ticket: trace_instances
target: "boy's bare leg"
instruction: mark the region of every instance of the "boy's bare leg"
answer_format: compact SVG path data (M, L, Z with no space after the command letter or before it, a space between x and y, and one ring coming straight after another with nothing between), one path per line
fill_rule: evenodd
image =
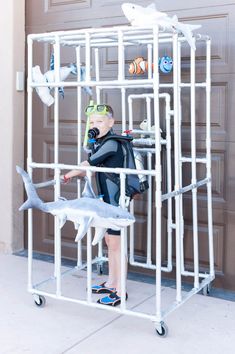
M112 288L116 288L117 284L117 280L116 263L115 258L116 260L115 253L115 245L113 245L112 238L110 241L110 235L106 233L105 238L106 243L108 248L108 260L109 274L108 279L105 285L108 287ZM114 235L113 237L115 237Z
M121 294L121 237L116 235L108 235L108 247L109 267L109 278L106 284L106 286L111 287L115 287L118 295L120 296ZM126 269L127 267L127 261L126 263ZM125 276L126 278L126 273Z

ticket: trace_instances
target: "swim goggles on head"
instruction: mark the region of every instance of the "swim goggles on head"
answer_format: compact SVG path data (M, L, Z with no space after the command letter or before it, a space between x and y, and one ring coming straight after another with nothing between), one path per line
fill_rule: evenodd
M113 112L112 108L108 105L104 104L94 104L92 105L88 105L85 110L85 114L89 116L90 115L94 113L97 113L103 115L108 115L113 116Z

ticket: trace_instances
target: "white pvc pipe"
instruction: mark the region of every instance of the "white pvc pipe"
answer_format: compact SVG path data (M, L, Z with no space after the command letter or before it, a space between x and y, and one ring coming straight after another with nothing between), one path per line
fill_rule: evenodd
M158 62L159 58L158 37L158 25L153 30L154 39L153 44L153 56L154 72L153 79L154 83L153 87L154 91L154 113L155 135L155 141L156 139L155 148L155 156L156 190L155 204L156 206L156 268L156 315L157 321L161 321L162 310L161 309L161 206L162 208L161 199L161 151L160 136L159 113L159 79Z
M86 77L86 81L89 82L91 81L91 72L90 74L91 66L91 58L90 40L90 36L89 32L86 32L85 37L85 44L86 42L85 51L85 59ZM90 86L89 83L88 85L84 85L86 86ZM83 83L81 82L80 82L81 84Z
M55 250L55 265L56 287L56 292L57 296L61 296L61 233L59 225L59 220L57 215L54 220L54 228ZM57 164L59 163L59 95L58 86L56 86L54 90L54 163ZM58 35L55 39L54 49L55 67L55 83L60 82L60 44ZM60 169L57 167L54 172L55 172L54 178L56 182L54 189L54 197L55 201L59 199L60 193Z
M100 80L100 71L99 54L99 49L97 48L95 48L95 68L96 82L99 82ZM96 103L99 104L100 104L100 89L97 85L96 87Z
M95 48L95 68L96 82L99 82L100 80L100 70L99 53L99 49L97 48ZM101 88L98 86L96 86L96 103L99 104L101 103ZM98 257L101 258L103 257L103 244L102 239L98 244Z
M81 103L82 88L78 86L77 89L77 164L79 165L81 162L81 153L82 143L81 139L82 135L82 101ZM77 81L81 81L81 49L79 45L77 48L76 46L76 55L77 75ZM77 244L77 267L81 267L82 265L82 243L80 239ZM80 178L77 178L77 197L80 198L81 196L81 182Z
M196 122L195 89L195 50L191 48L191 59L190 63L191 65L190 71L191 91L191 98L190 102L191 106L191 158L192 156L191 171L192 177L191 182L192 184L196 183L197 179L196 172ZM192 200L193 222L193 243L194 265L194 274L195 272L194 281L194 287L197 289L199 286L199 265L198 242L198 226L197 203L197 188L192 190Z
M179 83L178 70L173 70L174 90L174 147L175 159L174 163L175 173L175 191L180 190L180 172L179 168L180 168L179 164L180 160L179 143L180 118L179 105ZM182 298L181 287L181 242L181 232L180 223L181 219L180 214L180 196L176 194L175 199L175 217L176 231L175 229L176 235L176 268L176 301L180 303ZM173 37L173 61L176 68L178 67L178 34L174 32Z
M64 169L65 170L75 169L78 170L87 171L87 170L95 172L106 172L120 174L120 173L131 174L142 174L155 176L155 171L141 170L135 170L128 168L114 168L106 167L86 166L81 166L66 164L43 163L38 163L32 162L29 167L38 168L45 168L52 169L59 168L60 170Z
M147 216L147 264L151 264L152 262L151 256L152 252L152 200L152 180L151 176L148 176L149 189L148 190L147 195L148 193L147 203L148 207L147 208L148 211ZM151 99L150 97L146 97L147 118L147 130L150 131L151 129ZM148 152L147 157L147 162L148 170L152 170L152 154ZM150 47L148 47L148 60L151 64L152 67L152 61L150 57L152 58L152 45L150 49ZM148 70L148 74L150 75L150 73ZM152 75L152 70L151 73Z
M148 55L148 79L152 79L152 70L153 72L152 67L152 45L150 44L147 45Z
M147 263L148 265L152 264L152 216L153 212L152 199L152 177L150 176L148 176L148 180L149 188L147 192ZM152 169L152 154L153 153L149 152L147 154L147 165L149 170Z
M121 231L121 255L120 253L121 261L121 270L120 268L121 274L121 311L124 311L126 308L126 303L125 299L126 295L126 246L125 248L126 242L126 228L122 228ZM126 177L124 173L120 173L120 205L124 210L125 208L125 181Z
M121 88L121 100L122 114L121 112L122 116L122 132L126 131L126 90L125 88Z
M92 302L92 291L91 286L92 288L92 246L91 244L92 240L92 236L91 229L89 226L87 233L87 302L90 303ZM92 172L88 171L87 170L86 174L89 180L91 181Z
M171 159L171 124L170 126L171 121L170 100L170 95L166 93L166 144L167 166L167 191L168 195L171 192L172 188L172 180ZM167 203L167 233L168 237L167 262L167 267L171 272L172 268L172 226L171 228L172 222L172 198L168 198Z
M28 95L27 110L27 138L28 136L27 143L27 170L29 174L30 178L32 178L32 169L30 165L32 162L32 98L33 90L30 84L32 81L33 54L33 43L32 39L28 37L28 72L27 91ZM28 211L28 284L28 288L32 288L32 273L33 251L33 213L31 208Z
M133 131L133 112L132 99L129 94L128 98L128 102L129 116L129 130Z
M206 80L207 84L206 89L206 141L207 175L207 177L210 181L207 185L207 198L208 220L208 230L209 252L209 258L210 274L213 278L215 276L214 265L214 258L213 235L213 227L212 204L212 193L211 170L211 117L210 119L211 111L211 54L211 42L209 39L206 44L206 55L207 59L206 66Z
M181 94L181 42L178 42L178 63L177 69L178 73L179 99L179 120L180 124L179 133L179 171L180 175L179 180L180 190L182 187L182 137L181 133L182 121L182 115ZM183 194L181 194L180 197L180 218L181 248L181 274L184 270L184 229L183 208Z
M134 263L134 224L130 225L130 243L129 258L129 262L130 264ZM130 204L130 212L133 216L134 214L134 200L132 200Z
M31 87L54 87L58 86L69 87L75 87L79 86L83 87L88 86L94 87L97 86L104 88L111 89L117 89L123 87L128 88L126 89L133 88L153 88L153 79L136 79L131 81L127 79L119 80L111 80L101 81L98 83L95 81L85 79L87 80L79 82L75 81L62 81L57 83L53 82L41 83L36 83L32 82L30 83ZM175 84L171 83L167 83L163 84L159 84L159 88L173 88ZM203 82L201 83L195 83L195 87L200 87L205 88L207 84ZM182 88L189 88L192 86L187 83L183 83L179 86Z
M125 61L124 50L123 37L123 33L120 29L118 32L118 82L125 80Z

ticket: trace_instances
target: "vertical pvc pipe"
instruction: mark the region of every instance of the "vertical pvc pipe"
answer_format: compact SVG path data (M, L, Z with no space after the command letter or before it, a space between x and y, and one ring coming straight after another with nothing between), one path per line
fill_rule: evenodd
M90 33L86 32L85 35L85 58L86 74L86 81L90 81L91 79L91 72L90 74L91 66L90 43Z
M190 71L191 83L191 102L190 100L191 106L191 156L192 160L191 165L191 172L192 176L191 183L195 184L197 180L196 171L196 118L195 109L196 111L195 102L195 50L191 48L191 67ZM199 287L199 264L198 241L198 226L197 203L197 187L192 190L192 198L193 220L193 244L194 252L193 250L194 256L194 286L197 290Z
M178 42L178 64L177 68L178 72L178 77L179 89L178 87L179 93L179 127L180 125L179 134L179 174L180 172L179 188L182 188L182 166L183 168L182 159L182 138L181 133L182 119L182 115L181 94L181 86L180 88L181 82L181 42ZM183 207L183 194L180 194L180 222L181 242L181 272L185 271L184 270L184 228Z
M174 147L175 159L174 163L175 175L175 191L179 190L180 186L180 162L179 143L180 145L179 138L180 123L179 104L179 83L178 70L173 70L173 80L174 102ZM175 199L175 210L176 238L175 236L176 242L176 301L180 303L182 299L181 288L182 287L181 280L181 232L180 223L181 219L180 210L180 196L176 194ZM174 66L178 69L178 34L174 32L173 37L173 58Z
M129 257L130 263L133 263L134 261L134 225L132 225L134 224L130 225L130 244ZM130 204L130 212L133 216L134 214L134 200L132 200Z
M153 213L152 206L152 178L153 177L149 176L148 177L149 188L147 193L148 199L147 203L148 207L147 220L147 264L150 265L152 264L152 235L152 211ZM151 99L150 97L146 97L147 118L147 130L151 132ZM148 152L147 155L147 160L148 170L152 170L152 154ZM150 55L151 57L152 55L152 50L151 51L151 56L149 52L148 55L148 60ZM149 46L147 50L150 50ZM152 45L151 48L152 49Z
M100 71L99 54L99 49L97 48L95 48L95 68L96 82L98 83L100 80ZM97 86L96 87L96 103L98 104L102 103L100 101L101 92L101 88ZM102 240L98 243L98 256L99 258L103 257L103 253Z
M133 110L132 101L133 101L131 97L129 95L128 100L128 106L129 110L128 108L129 114L129 129L132 130L133 130Z
M126 89L122 87L121 90L121 99L122 115L122 132L126 131L127 127L126 129Z
M171 160L171 129L170 122L171 118L170 107L170 97L168 93L166 96L166 145L167 167L167 193L170 193L172 188L172 184L171 186L172 181ZM168 242L167 259L167 267L169 271L172 270L172 198L168 198L167 203L167 233L168 237L167 238Z
M156 228L156 318L158 322L161 321L161 264L161 209L162 205L161 198L161 152L160 135L159 112L159 82L158 59L159 55L158 40L158 26L153 27L153 53L154 75L153 74L154 81L153 85L154 95L154 113L155 135L155 170L156 192L155 196Z
M61 295L61 233L59 225L59 220L56 215L54 224L55 244L55 265L56 287L56 295L59 296ZM59 93L58 88L59 90L58 84L54 90L54 100L55 98L54 105L54 163L57 164L59 163ZM55 62L55 83L60 82L60 41L59 36L55 36L54 52ZM60 169L55 167L55 173L54 177L56 181L54 192L54 197L55 201L59 199L60 193Z
M97 48L95 48L95 68L96 82L98 83L100 80L100 72L99 55L99 49ZM97 104L100 104L100 89L97 85L96 87L96 100Z
M151 131L151 99L150 97L146 97L146 101L147 115L147 130L150 131Z
M126 241L125 243L126 237L126 228L122 228L121 231L121 255L120 253L121 261L121 309L122 311L126 309L126 303L125 299L126 295L126 247ZM125 181L126 177L124 173L120 173L120 205L124 210L125 208Z
M92 283L92 246L91 244L92 240L92 236L91 229L90 226L87 232L87 302L90 303L92 302L92 289L91 291ZM91 171L87 171L87 176L90 181L91 181L91 177L92 175Z
M118 32L118 80L123 81L125 78L125 67L124 50L123 37L123 33L120 29Z
M82 104L81 100L82 90L81 86L78 86L77 89L77 164L79 165L81 162L82 136ZM77 48L76 46L76 54L77 76L77 81L80 82L81 80L81 49L79 45ZM77 267L81 267L82 265L82 241L80 240L77 245ZM81 196L81 181L78 177L77 182L77 197L80 198Z
M27 91L28 95L27 112L27 171L32 179L32 168L29 166L32 162L32 96L33 90L31 86L32 80L33 55L33 41L29 35L27 39L28 45L28 72ZM32 217L33 219L32 209L29 209L28 212L28 289L32 289L32 273L33 251L33 222Z
M150 44L147 45L148 55L148 79L152 79L152 45Z
M210 119L211 111L211 57L211 40L207 40L206 45L206 86L206 158L207 178L210 180L207 184L207 197L208 219L208 231L209 251L209 255L210 274L213 278L215 274L214 269L214 258L213 235L213 227L212 204L212 192L211 169L211 123Z
M91 230L89 227L87 234L87 299L88 303L91 302L91 271L92 273L91 266L92 268L91 261L92 257L91 248ZM90 41L90 33L87 32L85 35L85 52L86 72L86 81L90 81L91 79L90 66L91 68L91 60ZM88 170L87 173L88 178L91 177Z
M152 198L152 176L149 175L147 178L148 178L149 190L148 188L147 195L148 198L147 203L147 265L152 265L152 217L153 213ZM147 162L148 170L152 170L152 154L153 153L149 152L147 154Z

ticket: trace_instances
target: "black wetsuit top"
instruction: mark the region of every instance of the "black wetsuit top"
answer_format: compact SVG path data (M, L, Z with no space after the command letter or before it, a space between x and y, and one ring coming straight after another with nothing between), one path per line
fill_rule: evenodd
M93 144L92 149L92 154L88 157L88 161L91 166L99 166L116 168L117 167L123 167L124 158L121 144L119 141L110 139L104 142L103 142L105 138L112 135L112 131L109 131L105 136L99 139ZM108 174L99 171L96 175L97 186L99 191L99 193L103 195L103 200L108 203L117 206L119 205L120 189L109 177L108 179ZM108 234L120 235L120 231L108 229Z

